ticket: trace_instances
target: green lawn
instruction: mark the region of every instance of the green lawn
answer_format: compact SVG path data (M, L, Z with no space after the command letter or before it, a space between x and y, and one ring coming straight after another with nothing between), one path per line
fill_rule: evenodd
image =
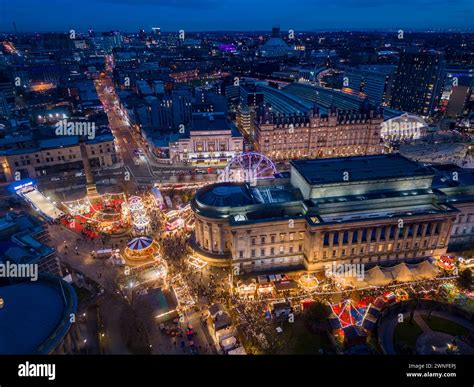
M415 321L411 322L409 321L405 321L401 323L398 323L395 329L393 338L395 347L398 351L403 348L408 348L414 352L416 348L416 343L417 339L423 332L421 328L417 325Z
M283 326L283 332L280 336L280 347L277 353L284 354L298 354L302 355L311 354L318 354L321 348L325 353L329 351L333 352L334 350L326 333L314 334L307 329L301 320L297 320L293 323L285 323Z
M435 316L428 317L427 315L422 315L423 319L432 330L441 332L449 334L455 336L464 336L468 334L468 329L450 320L445 319L441 317Z

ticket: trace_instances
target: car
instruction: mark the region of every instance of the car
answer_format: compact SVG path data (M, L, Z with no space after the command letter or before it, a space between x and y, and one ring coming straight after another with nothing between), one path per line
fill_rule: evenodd
M56 182L62 180L58 177L52 177L51 180L52 182Z

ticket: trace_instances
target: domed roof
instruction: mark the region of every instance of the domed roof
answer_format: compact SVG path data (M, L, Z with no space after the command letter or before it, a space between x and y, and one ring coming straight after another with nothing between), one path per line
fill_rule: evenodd
M271 37L263 46L263 48L267 49L270 48L280 47L284 48L289 49L289 47L284 41L284 40L278 37Z
M237 184L225 183L211 186L209 189L199 192L198 197L199 202L206 205L217 207L235 207L253 204L253 200L246 187L245 184Z
M46 354L52 351L62 340L71 327L70 314L77 312L77 297L71 286L66 282L51 275L43 275L33 282L27 281L1 287L1 296L4 301L4 306L0 312L0 328L2 332L0 339L0 354L4 355L31 354Z

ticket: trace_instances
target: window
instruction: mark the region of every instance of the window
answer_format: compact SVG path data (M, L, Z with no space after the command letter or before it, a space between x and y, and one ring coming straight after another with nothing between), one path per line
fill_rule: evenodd
M417 230L416 235L418 236L422 236L423 230L423 225L419 224Z
M251 252L251 257L254 258L255 258L256 252L255 254L255 249L252 249Z
M395 228L394 226L390 226L389 229L389 239L393 240L395 235Z
M399 230L398 233L399 238L403 238L404 234L404 229L405 228L401 227L397 230Z
M260 255L261 257L265 256L265 249L261 248L263 249L260 249Z
M358 234L357 230L354 230L352 236L352 243L357 243L357 240Z
M376 241L376 229L372 229L371 232L371 241Z
M323 238L323 245L325 246L329 246L329 233L325 232Z
M239 258L243 258L244 254L244 252L243 251L239 251Z
M343 232L343 239L342 243L345 244L349 243L348 242L349 233L347 230Z

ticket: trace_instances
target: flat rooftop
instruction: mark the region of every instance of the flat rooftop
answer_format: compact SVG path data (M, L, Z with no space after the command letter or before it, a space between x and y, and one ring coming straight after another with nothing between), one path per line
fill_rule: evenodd
M433 172L428 168L414 161L408 159L398 154L389 154L387 155L363 156L326 159L300 160L295 160L291 161L292 167L296 169L309 184L314 185L338 183L343 181L344 172L349 172L349 181L365 181L423 176L432 176Z
M427 205L423 205L411 206L373 210L345 212L326 215L319 215L320 219L325 223L341 223L352 221L374 219L393 218L397 219L401 217L406 217L415 215L438 214L449 212L451 209L429 204Z
M192 118L192 124L191 131L221 131L232 130L228 122L224 113L217 112L215 113L193 113Z
M266 203L264 204L279 203L290 202L295 201L303 199L302 198L300 191L290 186L257 186L250 189L252 197L256 203Z

